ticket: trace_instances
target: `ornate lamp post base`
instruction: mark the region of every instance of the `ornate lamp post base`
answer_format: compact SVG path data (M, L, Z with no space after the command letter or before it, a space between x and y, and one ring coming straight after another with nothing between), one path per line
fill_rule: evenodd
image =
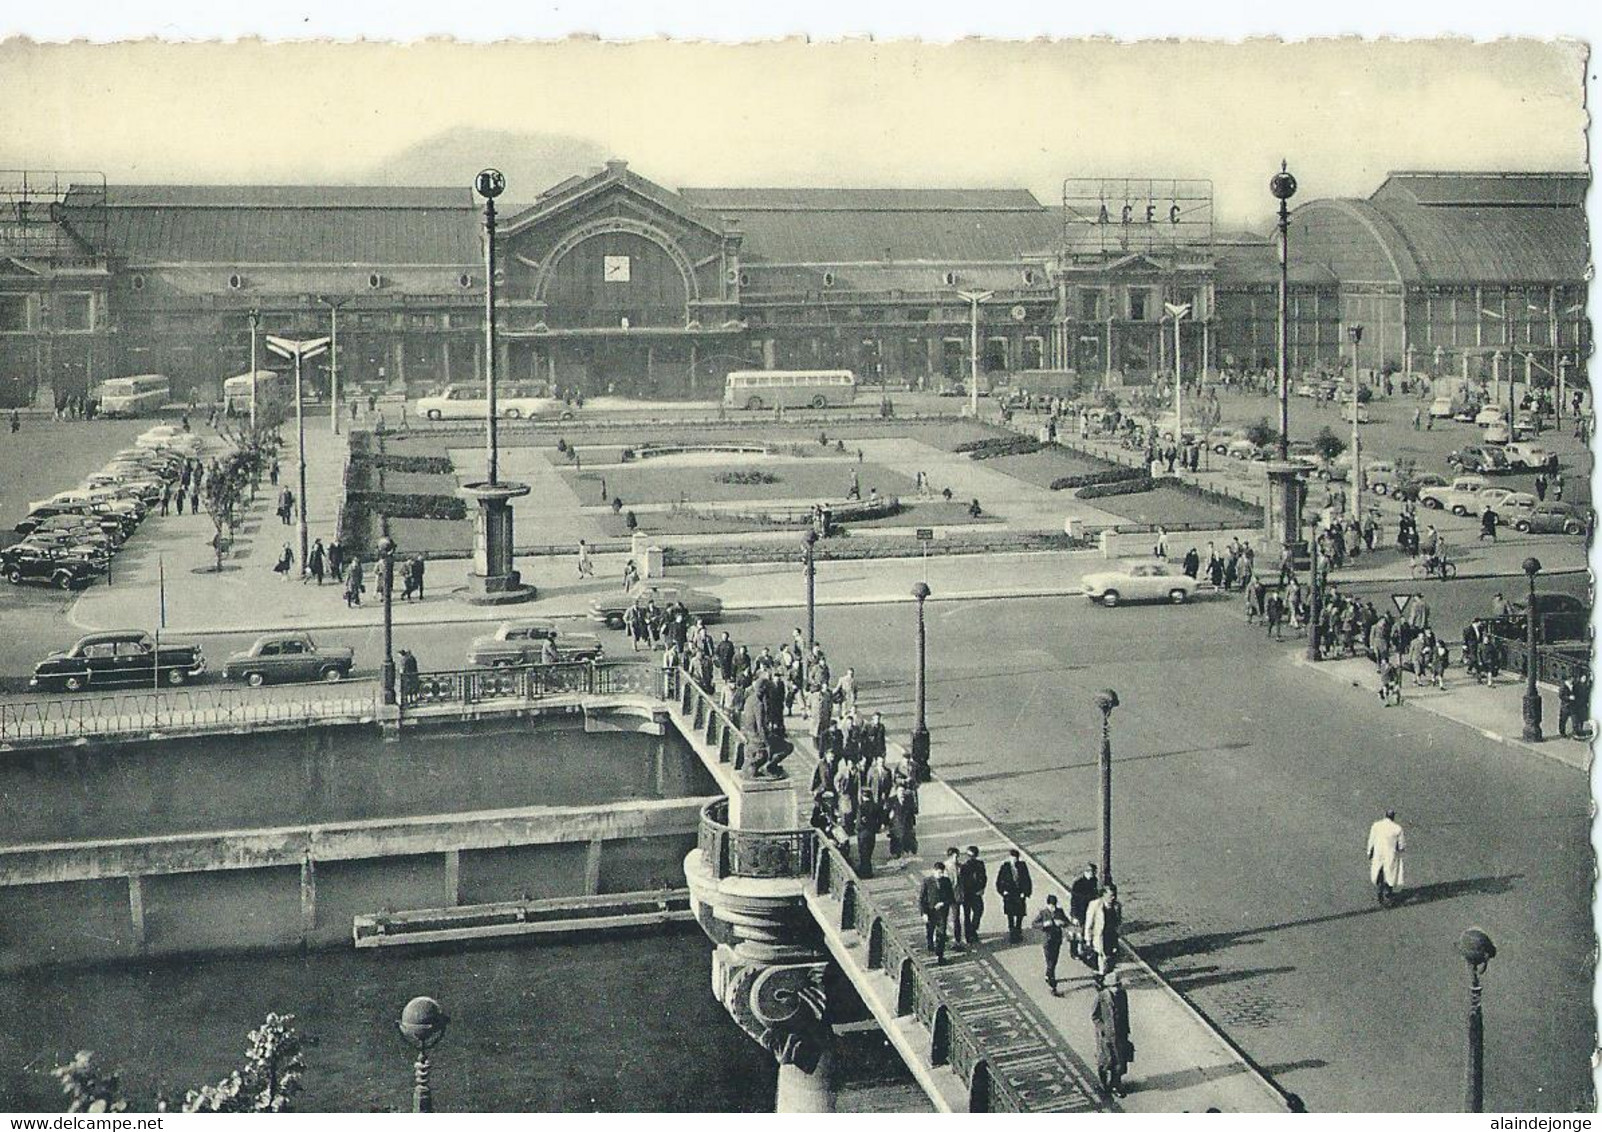
M480 482L463 485L458 493L477 502L475 521L474 565L465 597L470 604L485 605L508 604L531 600L537 595L536 587L523 583L513 564L514 533L511 500L528 494L531 489L526 484Z
M1268 487L1264 508L1266 549L1273 551L1288 550L1292 564L1299 569L1307 564L1309 556L1307 543L1302 534L1302 515L1306 493L1306 470L1298 465L1278 462L1267 465Z

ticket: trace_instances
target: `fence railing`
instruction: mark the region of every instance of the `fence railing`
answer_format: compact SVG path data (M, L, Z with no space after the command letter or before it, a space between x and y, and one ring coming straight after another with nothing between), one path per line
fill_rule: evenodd
M485 668L424 672L403 685L402 704L403 708L430 705L465 705L503 701L527 701L562 695L634 694L665 699L663 670L655 664L625 661L574 661L506 668Z
M812 876L817 842L816 831L809 828L763 831L750 831L731 828L728 823L728 799L720 798L712 801L702 811L698 839L702 859L717 878L742 877L764 879L803 878Z
M686 720L716 754L720 764L728 764L738 769L744 765L746 750L746 739L737 722L716 702L711 693L706 692L682 670L670 670L664 675L670 686L670 697L675 699Z
M969 1087L972 1109L1021 1113L1030 1107L1004 1076L992 1072L983 1044L946 997L921 951L922 931L893 930L890 911L879 907L838 848L819 840L813 879L815 893L832 901L836 912L835 925L843 931L855 931L868 941L867 958L870 970L881 970L897 984L896 1015L915 1017L930 1034L930 1062L935 1065L946 1065Z
M163 730L198 728L224 729L356 721L374 718L381 697L375 681L356 681L331 685L322 683L249 688L226 686L139 691L45 699L22 700L0 703L0 742L47 742L112 737Z
M1537 645L1537 681L1555 684L1591 671L1591 659L1585 646L1563 645ZM1525 641L1508 639L1503 641L1506 652L1506 667L1511 671L1527 674L1528 649Z

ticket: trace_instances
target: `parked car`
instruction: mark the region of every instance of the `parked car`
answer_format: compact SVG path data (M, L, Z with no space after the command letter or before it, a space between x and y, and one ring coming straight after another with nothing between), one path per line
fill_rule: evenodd
M53 516L45 519L27 533L28 537L44 535L67 536L81 544L104 547L109 553L122 543L120 534L108 533L97 519L74 513Z
M96 687L126 685L151 687L160 684L177 687L205 672L206 662L199 644L162 640L158 646L151 634L142 630L122 630L91 634L80 639L69 650L52 654L36 665L28 686L42 690L80 691Z
M1210 430L1206 437L1206 443L1211 450L1217 454L1222 455L1227 454L1229 445L1236 440L1243 439L1242 429L1230 427L1221 427Z
M482 387L449 385L435 395L420 397L416 403L416 415L430 420L482 418L488 411L487 397ZM498 391L496 413L504 419L573 419L573 410L562 401L555 398L525 394L513 389Z
M708 622L716 621L722 615L722 602L720 598L677 583L665 582L647 582L628 594L596 601L591 606L590 619L614 628L623 628L625 610L637 599L642 605L654 600L659 607L683 602L691 618L699 617Z
M78 489L59 492L49 498L34 501L29 504L30 511L50 506L69 504L103 505L109 511L131 516L136 520L143 518L147 510L141 503L121 497L111 489Z
M1393 481L1389 490L1390 496L1400 502L1418 502L1422 491L1448 486L1448 481L1444 476L1434 473L1417 473L1398 481Z
M260 636L248 649L230 656L223 666L223 679L259 686L269 682L293 682L319 680L334 683L348 677L354 664L354 649L342 646L319 646L305 632L286 632Z
M115 541L120 543L131 533L134 524L115 514L87 504L54 504L32 511L14 526L17 533L26 535L43 525L47 520L63 516L69 516L96 525Z
M1486 427L1495 423L1506 424L1506 411L1498 405L1486 405L1478 410L1473 419L1474 424L1481 427Z
M1397 476L1397 469L1392 461L1377 460L1367 462L1364 469L1366 486L1370 491L1382 496L1388 494Z
M1431 403L1428 410L1428 416L1437 419L1452 419L1455 414L1453 400L1449 397L1437 397Z
M163 485L161 479L152 473L145 473L130 469L117 468L94 473L85 478L82 489L91 491L100 490L108 492L117 497L127 498L144 504L147 508L160 500Z
M1521 521L1527 521L1541 503L1533 493L1523 492L1509 492L1495 509L1501 522L1521 530L1529 530L1528 526L1520 526Z
M1225 453L1229 457L1245 461L1262 459L1264 455L1264 450L1243 436L1232 441L1226 446Z
M1482 433L1482 438L1486 444L1506 444L1513 438L1507 423L1500 421L1495 421L1485 426Z
M1426 487L1419 492L1418 501L1424 508L1448 510L1457 515L1478 514L1479 493L1486 488L1487 484L1484 478L1479 476L1458 476L1446 487Z
M1085 576L1083 583L1086 598L1110 608L1126 601L1142 601L1163 600L1182 605L1194 594L1198 582L1163 560L1127 562L1121 570L1095 573Z
M1544 534L1558 533L1574 535L1590 533L1595 517L1588 507L1577 504L1557 502L1537 503L1528 513L1514 520L1514 527L1521 532Z
M104 540L94 541L83 537L76 532L44 532L36 531L22 538L15 546L63 552L67 557L78 558L99 569L103 569L110 560L113 550Z
M135 441L135 446L142 449L159 451L166 450L190 456L198 456L203 448L203 444L199 437L175 425L158 425L139 435Z
M603 645L594 634L564 632L549 620L510 620L500 624L493 634L476 638L469 647L467 658L468 664L495 667L509 667L539 663L542 659L544 642L548 640L554 644L558 656L562 661L599 659L603 652Z
M1450 453L1447 457L1447 463L1462 472L1481 475L1503 474L1513 472L1513 467L1506 452L1499 448L1487 446L1483 445L1467 445Z
M11 584L16 585L31 582L51 585L64 591L88 585L101 570L90 561L70 548L42 546L25 542L0 550L0 570Z
M1591 633L1591 610L1588 602L1572 594L1556 592L1536 593L1534 603L1537 620L1537 634L1539 642L1574 641L1589 641ZM1522 640L1527 633L1526 602L1509 601L1510 616L1492 622L1493 631Z
M1530 441L1517 441L1507 445L1504 451L1508 460L1513 467L1531 470L1554 469L1558 466L1558 458L1556 454L1538 443Z

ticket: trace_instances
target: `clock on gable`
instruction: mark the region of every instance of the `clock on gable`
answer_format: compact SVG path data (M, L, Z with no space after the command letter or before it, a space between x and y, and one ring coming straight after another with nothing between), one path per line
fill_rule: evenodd
M628 283L631 277L631 261L628 255L604 255L603 260L603 278L605 282Z

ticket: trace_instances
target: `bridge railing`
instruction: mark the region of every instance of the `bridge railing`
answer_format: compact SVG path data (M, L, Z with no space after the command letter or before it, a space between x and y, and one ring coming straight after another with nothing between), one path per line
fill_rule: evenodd
M111 737L171 728L210 727L225 729L372 718L379 702L378 685L372 681L354 681L349 683L286 685L251 688L221 685L0 702L0 742L48 742Z
M1572 645L1537 645L1537 680L1558 685L1564 680L1590 671L1591 667L1587 644ZM1524 640L1504 640L1508 670L1523 674L1527 672L1527 646Z
M815 893L828 898L836 912L834 926L843 931L856 931L867 943L868 969L882 971L897 984L896 1015L914 1016L930 1034L930 1062L936 1066L946 1065L968 1086L974 1109L1022 1113L1028 1107L1003 1076L993 1073L978 1036L948 1000L921 949L924 942L922 930L893 929L891 910L878 906L840 849L818 838L813 878Z
M702 810L698 839L702 859L717 878L742 877L761 879L806 878L813 875L817 842L816 832L809 828L766 831L735 830L728 823L728 798L717 798Z
M669 670L665 677L670 689L670 693L689 723L717 754L719 762L739 767L744 765L746 739L736 720L718 704L712 694L705 691L682 670Z
M636 694L658 698L667 696L661 668L653 664L627 661L572 661L505 668L478 667L456 670L421 672L415 677L410 688L404 689L403 706L438 705L464 705L502 701L525 701L560 695Z

